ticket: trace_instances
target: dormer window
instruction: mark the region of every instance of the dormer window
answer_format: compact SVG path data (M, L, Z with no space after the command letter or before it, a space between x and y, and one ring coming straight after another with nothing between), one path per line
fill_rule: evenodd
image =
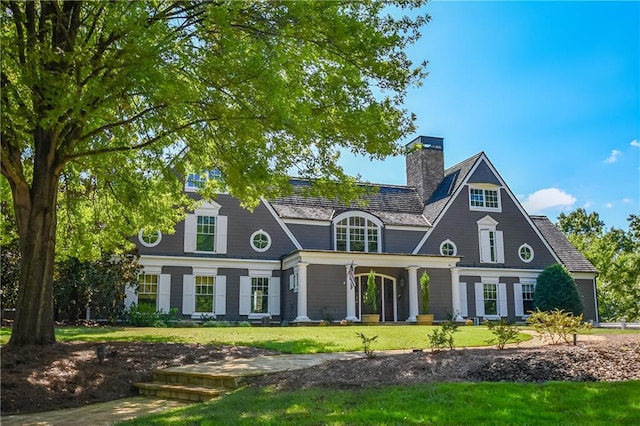
M210 171L205 172L201 173L189 173L187 180L185 184L185 191L192 192L196 191L197 189L202 188L207 180L212 180L223 181L221 171L216 168Z
M337 216L334 221L335 251L359 252L376 253L381 252L381 231L382 222L374 216L364 212L346 212Z
M496 229L498 224L499 223L489 216L486 216L477 222L478 228L479 245L480 263L505 263L504 254L503 232Z
M501 212L501 207L500 188L494 185L474 185L469 187L469 202L470 210L481 211L486 211Z

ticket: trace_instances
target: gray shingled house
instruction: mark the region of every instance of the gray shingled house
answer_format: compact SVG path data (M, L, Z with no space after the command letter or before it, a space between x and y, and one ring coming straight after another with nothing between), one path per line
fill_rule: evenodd
M131 287L127 292L127 302L150 303L165 311L175 307L184 317L197 319L204 317L231 320L260 320L268 316L273 321L310 322L329 317L356 321L371 309L362 302L369 272L374 271L378 292L378 312L384 322L414 322L420 308L419 276L425 271L430 275L430 310L437 320L471 318L521 320L531 308L537 275L547 266L560 262L572 273L585 306L584 319L597 321L596 270L546 217L528 215L483 152L445 170L442 138L421 136L410 144L419 146L406 157L407 186L377 185L378 191L367 196L365 205L347 205L321 198L305 197L295 190L293 195L273 200L263 200L253 212L242 209L236 199L225 193L205 202L169 235L141 230L136 240L144 269L137 292ZM191 175L184 186L196 198L200 176ZM293 179L294 188L303 188L308 182Z

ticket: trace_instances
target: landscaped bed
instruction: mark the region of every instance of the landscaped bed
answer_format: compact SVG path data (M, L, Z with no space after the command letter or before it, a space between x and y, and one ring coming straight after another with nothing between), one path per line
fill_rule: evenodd
M374 386L402 385L435 382L515 381L519 382L564 381L605 381L640 380L640 334L623 334L602 336L580 336L577 346L562 345L500 350L494 349L463 349L445 350L438 353L423 351L358 360L330 362L311 369L264 377L255 381L255 386L274 385L281 390L295 390L314 387L324 389L359 389ZM46 411L121 398L138 394L132 383L151 380L152 371L163 367L210 361L233 357L255 356L274 352L267 349L211 344L164 343L148 341L144 342L113 342L106 345L107 358L102 364L96 359L96 342L64 342L42 348L2 348L2 376L1 391L2 414ZM371 333L382 328L359 328Z

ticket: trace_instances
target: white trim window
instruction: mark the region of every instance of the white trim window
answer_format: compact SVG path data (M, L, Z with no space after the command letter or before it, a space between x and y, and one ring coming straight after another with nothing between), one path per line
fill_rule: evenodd
M519 317L527 318L535 309L533 300L534 298L536 281L532 280L523 280L519 283L514 283L514 293L515 315Z
M469 206L470 210L479 211L484 211L501 212L501 201L500 188L493 185L469 185Z
M139 282L137 296L137 304L140 305L145 304L150 305L157 309L159 275L155 274L140 274L138 281Z
M271 238L268 233L261 229L253 233L250 238L250 242L252 249L258 252L265 252L270 248L271 244Z
M246 315L250 318L259 318L267 316L280 315L280 278L263 275L253 275L251 276L244 276L240 277L240 286L239 315Z
M444 256L455 256L457 253L457 248L455 244L451 240L447 239L448 240L443 241L440 246L440 254Z
M138 238L140 242L143 246L151 248L157 246L161 242L162 238L162 234L160 231L146 232L143 227L138 234Z
M476 312L476 316L489 319L497 319L508 316L508 311L506 289L506 284L497 282L495 279L487 278L482 281L484 282L475 283Z
M525 243L526 244L523 244L519 247L518 252L519 258L523 261L521 262L530 263L534 258L534 253L533 248L529 245Z
M363 212L346 212L337 216L334 221L334 238L336 251L377 253L381 252L381 232L382 222L374 216Z
M210 253L227 254L227 217L219 215L220 205L214 202L208 202L196 210L192 214L188 214L185 221L184 253Z
M503 235L502 231L497 231L496 228L499 223L489 216L486 216L477 222L478 226L480 263L504 263L504 248Z
M151 305L158 311L169 312L170 306L170 298L171 278L171 274L160 274L160 268L149 268L152 270L139 274L137 283L127 284L125 287L125 298L124 302L127 309L134 303L138 305L143 304Z
M194 270L194 274L187 274L183 275L183 300L182 313L185 315L191 315L193 319L200 317L204 314L217 316L226 314L226 276L215 275L216 271L203 269L204 270Z

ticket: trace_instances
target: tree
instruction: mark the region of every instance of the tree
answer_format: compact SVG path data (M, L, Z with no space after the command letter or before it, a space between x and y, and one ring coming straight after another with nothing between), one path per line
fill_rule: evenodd
M534 306L541 311L551 311L556 309L560 309L571 313L576 316L582 314L584 308L577 289L575 282L567 270L561 264L553 264L544 269L537 279L536 289L534 295Z
M221 185L247 207L255 206L261 197L271 197L292 191L288 176L294 169L300 177L312 179L311 193L351 199L359 194L356 178L347 176L336 161L342 149L377 159L402 152L397 142L414 130L414 117L401 107L406 91L425 77L424 64L413 65L403 51L418 38L428 16L400 16L406 9L419 8L424 1L315 2L127 2L43 0L26 2L3 0L1 93L1 180L3 199L11 199L19 236L23 267L20 279L16 319L10 345L53 343L53 277L54 257L96 258L142 228L170 232L193 202L181 192L184 174L218 168L225 182L209 181L201 193L212 198Z
M588 215L583 209L579 209L567 215L561 214L559 218L559 227L566 234L568 238L598 270L597 287L599 314L603 320L619 320L624 318L630 321L640 320L640 217L632 214L628 217L629 227L627 231L615 228L605 229L603 222L599 220L598 214L594 212Z

